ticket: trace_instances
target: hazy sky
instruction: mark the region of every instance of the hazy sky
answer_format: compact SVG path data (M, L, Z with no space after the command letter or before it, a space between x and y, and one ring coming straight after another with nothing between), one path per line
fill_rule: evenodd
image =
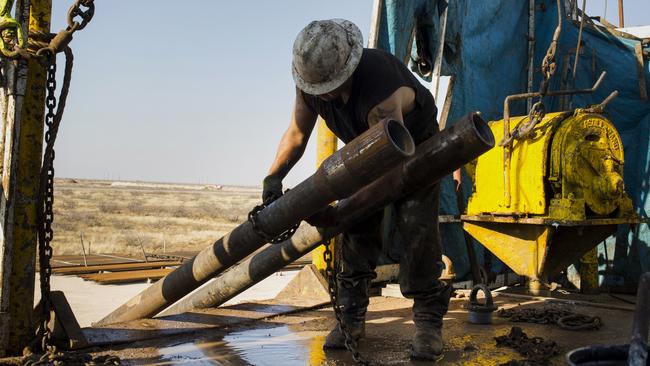
M275 155L278 142L289 121L294 90L290 69L292 43L297 33L312 20L339 17L351 20L360 27L367 42L373 0L193 1L164 0L112 1L96 0L96 14L91 24L76 35L72 45L76 56L71 90L57 145L56 174L62 177L250 185L259 185ZM627 26L650 24L650 0L625 0ZM313 138L304 157L286 180L290 187L314 172L315 146ZM53 30L59 30L63 25L67 8L71 1L55 0ZM587 12L591 15L603 15L605 0L587 0ZM607 19L618 24L617 0L609 0Z

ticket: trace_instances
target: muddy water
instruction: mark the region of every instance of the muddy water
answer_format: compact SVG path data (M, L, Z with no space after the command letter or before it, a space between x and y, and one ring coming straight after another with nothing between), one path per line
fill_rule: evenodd
M325 355L322 350L325 334L321 332L306 332L294 333L286 326L281 326L270 328L248 329L234 332L214 338L201 339L193 342L183 343L159 349L160 358L155 365L273 365L321 365L325 363Z

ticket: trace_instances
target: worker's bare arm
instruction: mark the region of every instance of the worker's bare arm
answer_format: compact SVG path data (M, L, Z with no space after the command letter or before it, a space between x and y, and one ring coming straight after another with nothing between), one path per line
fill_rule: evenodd
M385 119L392 119L403 123L404 116L413 110L415 106L415 92L412 88L405 86L399 88L387 98L372 108L368 114L367 119L369 126L372 126Z
M296 89L296 95L291 120L289 126L283 135L278 148L275 158L267 175L275 175L283 179L302 156L317 119L317 114L312 111L305 103L300 90Z

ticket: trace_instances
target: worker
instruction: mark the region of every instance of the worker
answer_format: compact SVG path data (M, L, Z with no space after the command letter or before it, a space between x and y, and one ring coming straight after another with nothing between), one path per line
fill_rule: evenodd
M342 18L310 22L298 35L294 43L292 68L296 90L292 116L288 128L282 137L275 158L263 183L263 201L268 204L282 195L282 180L302 156L319 114L338 138L347 143L380 121L389 119L398 121L406 126L417 145L439 132L436 119L437 109L431 94L414 76L402 62L388 52L376 49L364 49L361 32L355 24ZM436 360L442 357L442 319L449 304L450 288L438 279L442 268L438 221L439 188L437 185L413 193L393 203L395 235L400 237L403 249L400 261L399 283L403 296L414 299L413 310L415 332L410 354L415 359ZM378 211L342 234L340 253L341 270L338 275L338 300L342 310L342 319L353 338L357 340L365 335L365 317L369 299L369 288L382 246L380 230L383 213ZM326 338L324 348L344 348L344 336L338 324Z

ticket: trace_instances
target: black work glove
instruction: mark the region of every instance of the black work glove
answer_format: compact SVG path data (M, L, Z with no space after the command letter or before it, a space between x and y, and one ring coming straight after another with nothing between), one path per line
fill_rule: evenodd
M267 205L276 200L282 196L282 179L275 175L268 175L263 181L263 187L262 200L265 205Z
M304 220L309 224L316 227L330 227L338 225L337 217L336 212L336 208L333 206L327 206L327 207L317 212L310 217Z

